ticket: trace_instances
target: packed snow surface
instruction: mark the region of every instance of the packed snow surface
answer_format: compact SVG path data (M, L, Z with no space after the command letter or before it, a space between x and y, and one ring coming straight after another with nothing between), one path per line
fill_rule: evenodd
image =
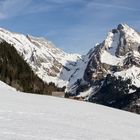
M140 136L140 116L135 114L130 113L94 104L59 98L49 96L37 95L22 93L18 92L1 82L0 83L0 140L139 140Z

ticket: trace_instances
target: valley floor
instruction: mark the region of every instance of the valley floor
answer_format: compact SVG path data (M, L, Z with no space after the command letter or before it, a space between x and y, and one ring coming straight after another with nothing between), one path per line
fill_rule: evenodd
M30 94L26 94L18 92L4 84L5 83L0 82L0 140L140 140L140 116L135 114L106 107L99 105L83 102L72 100L47 96L36 95Z

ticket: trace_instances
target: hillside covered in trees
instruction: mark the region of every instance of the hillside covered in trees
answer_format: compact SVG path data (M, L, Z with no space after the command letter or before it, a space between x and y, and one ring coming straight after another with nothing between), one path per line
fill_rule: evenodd
M50 84L45 83L36 75L34 73L30 67L17 52L15 48L11 45L6 42L2 42L1 44L0 42L0 80L13 87L20 91L34 93L51 95L52 91L64 91L64 88L58 88L52 83L48 83Z

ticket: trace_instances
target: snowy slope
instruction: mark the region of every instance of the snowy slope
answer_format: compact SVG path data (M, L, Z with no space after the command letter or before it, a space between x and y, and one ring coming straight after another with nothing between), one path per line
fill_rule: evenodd
M94 140L139 140L140 136L140 116L130 113L110 108L94 104L72 100L57 98L49 96L45 96L29 94L17 92L12 89L8 88L4 83L0 82L0 139L3 140Z
M80 58L82 59L77 60L75 67L73 67L73 70L69 79L67 83L66 89L65 92L69 92L69 91L74 90L78 87L76 86L75 88L75 82L76 84L78 79L79 80L83 82L84 83L85 82L84 78L84 74L86 69L91 56L90 56L89 52L87 55L84 55Z
M14 91L15 93L16 89L8 85L1 81L0 82L0 88L1 92L4 91L2 92L9 91Z
M69 79L71 75L75 70L74 66L73 66L77 61L77 60L81 59L81 56L77 54L70 54L66 53L59 49L54 46L51 42L44 38L35 37L27 35L28 36L26 36L22 34L13 33L4 29L0 28L0 37L1 41L6 41L6 42L11 44L15 47L18 52L30 66L37 75L44 81L48 83L52 82L56 84L57 86L61 87L66 86L67 82Z

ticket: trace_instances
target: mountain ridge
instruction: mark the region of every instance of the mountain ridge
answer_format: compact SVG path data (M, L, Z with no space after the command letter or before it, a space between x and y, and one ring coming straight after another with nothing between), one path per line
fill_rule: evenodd
M80 59L81 56L76 54L68 54L61 50L57 48L49 41L44 38L30 36L28 35L26 36L22 34L13 33L1 28L0 31L0 36L1 40L3 40L12 45L16 48L17 51L30 66L35 73L45 82L49 83L52 82L56 84L56 86L61 87L67 86L66 85L66 83L65 78L63 81L63 77L65 77L65 73L64 76L62 73L62 79L61 81L60 74L60 69L66 69L67 71L70 69L65 66L66 63L74 64L77 59ZM66 74L67 76L71 74Z
M140 33L139 33L127 25L125 24L119 24L116 28L111 30L104 41L98 44L96 44L94 48L90 49L88 53L84 55L73 54L69 54L57 48L49 41L44 38L30 36L30 35L25 36L25 35L13 33L3 29L0 29L0 37L1 41L5 41L10 44L16 49L18 53L30 67L36 75L46 83L54 83L56 87L65 88L66 97L74 98L102 104L110 106L135 112L139 113L140 111L139 101L140 75ZM111 90L105 93L107 87ZM112 91L112 93L109 92ZM124 101L127 100L127 102Z

